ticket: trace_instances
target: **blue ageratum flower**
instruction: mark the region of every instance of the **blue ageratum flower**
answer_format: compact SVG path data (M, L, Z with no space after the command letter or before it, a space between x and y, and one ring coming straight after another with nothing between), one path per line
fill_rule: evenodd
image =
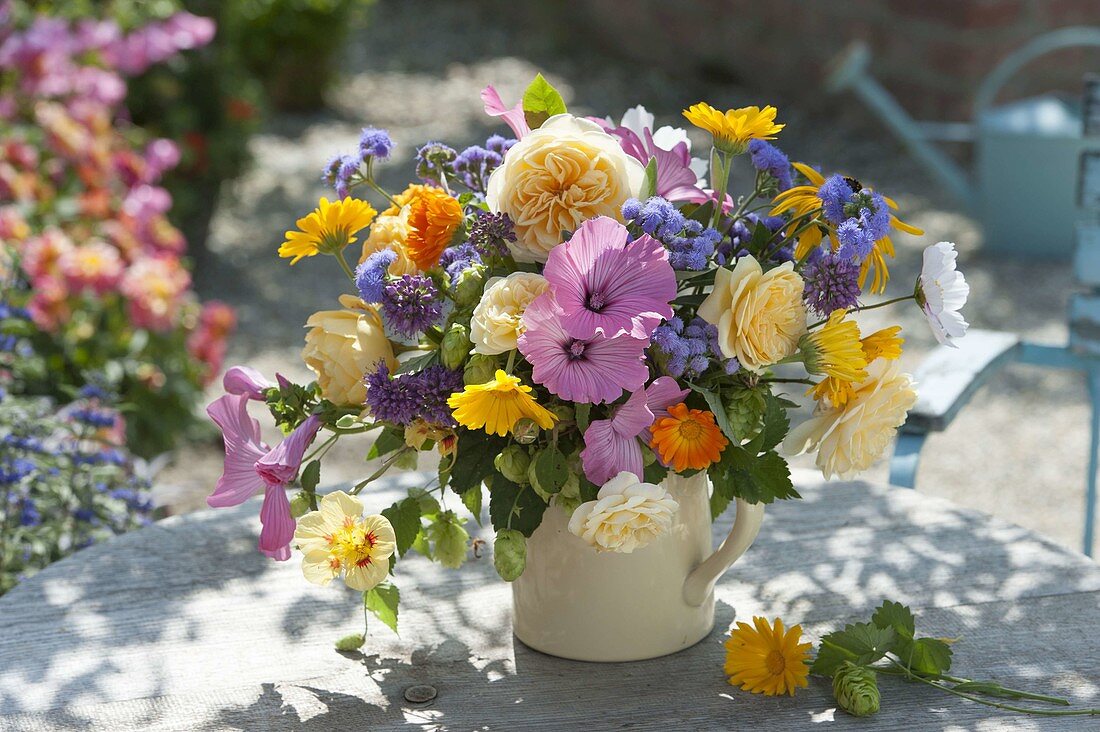
M375 304L382 302L387 281L388 268L397 259L397 253L389 249L383 249L368 256L355 270L355 284L361 298L364 302Z
M748 148L752 165L759 171L767 173L777 181L780 193L792 187L791 165L787 156L777 147L763 140L754 139L749 142Z
M390 156L395 145L386 130L370 127L362 128L359 144L359 151L360 157L364 162L368 158L380 160L387 160Z

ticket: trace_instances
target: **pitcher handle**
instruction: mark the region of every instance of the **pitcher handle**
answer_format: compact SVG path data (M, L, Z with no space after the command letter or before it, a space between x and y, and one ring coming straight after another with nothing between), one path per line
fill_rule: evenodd
M751 545L759 532L764 515L764 503L750 503L737 498L735 522L729 534L719 548L692 570L683 584L683 595L685 602L691 606L696 607L702 604L711 592L717 581L729 568Z

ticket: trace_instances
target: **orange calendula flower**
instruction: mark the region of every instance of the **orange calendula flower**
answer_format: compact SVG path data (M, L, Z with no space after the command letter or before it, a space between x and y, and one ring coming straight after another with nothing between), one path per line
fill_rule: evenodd
M765 617L754 617L752 626L740 621L725 642L726 658L724 669L730 684L752 693L762 693L769 696L785 694L793 696L797 687L808 687L810 643L801 643L802 629L798 624L786 630L780 618L770 624Z
M713 414L709 411L689 409L686 404L681 403L668 408L669 416L658 419L652 426L651 447L656 450L663 462L670 465L678 472L694 469L702 469L717 461L728 442L717 425Z
M298 230L286 231L286 239L277 252L281 258L292 258L291 265L295 264L304 257L310 257L320 254L336 254L357 240L355 234L371 224L376 214L375 209L367 202L359 199L349 198L331 202L322 196L316 209L296 222Z
M425 270L436 265L443 250L450 245L463 220L462 206L457 200L440 189L429 187L424 187L417 191L409 203L408 234L406 241L406 254L420 269Z

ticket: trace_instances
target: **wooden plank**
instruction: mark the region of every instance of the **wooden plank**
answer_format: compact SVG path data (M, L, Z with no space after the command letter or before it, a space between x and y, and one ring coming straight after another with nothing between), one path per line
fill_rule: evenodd
M918 393L918 399L901 430L913 433L943 431L959 411L992 373L1013 359L1019 344L1019 337L1010 333L971 329L964 338L957 341L957 348L942 346L936 348L921 364L914 374Z
M965 637L957 649L958 668L1070 697L1080 703L1100 704L1095 620L1100 602L1100 571L1094 563L1031 532L934 498L860 482L825 483L817 473L795 472L804 501L772 505L757 543L717 587L717 630L699 645L671 657L633 664L597 665L558 660L527 649L510 636L510 589L496 577L488 556L450 572L419 557L400 562L395 581L402 591L401 636L373 622L364 655L335 653L331 641L362 626L357 593L308 584L295 561L274 564L255 551L258 503L175 518L78 553L52 566L0 599L6 632L0 635L0 729L190 730L195 729L535 729L620 728L662 730L732 728L803 729L814 721L857 722L834 710L827 683L816 679L793 699L768 699L729 688L721 675L723 630L758 613L801 623L812 638L867 615L885 596L911 604L919 613L918 626L934 635ZM919 687L885 679L883 712L859 723L860 729L1081 729L1080 723L1019 718L932 694ZM368 508L376 511L425 478L414 473L367 495ZM405 687L430 682L440 693L429 705L414 705L403 700ZM732 516L724 516L715 526L716 538L727 532Z

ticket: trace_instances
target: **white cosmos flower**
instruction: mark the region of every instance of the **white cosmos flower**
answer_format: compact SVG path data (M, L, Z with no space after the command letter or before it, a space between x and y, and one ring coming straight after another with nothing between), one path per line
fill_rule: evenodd
M638 105L627 110L621 118L620 126L628 129L635 133L641 140L645 139L645 130L652 131L654 145L663 150L671 150L683 141L690 153L692 146L691 141L685 129L666 125L654 130L655 119L654 115L648 112L644 106ZM698 179L697 186L705 188L708 166L708 161L702 158L692 157L689 167ZM608 123L614 125L611 119L607 118Z
M954 243L940 242L926 248L923 255L923 265L916 287L917 301L925 314L935 337L940 344L956 347L952 340L964 337L968 324L959 311L965 304L969 293L969 286L961 272L956 271L957 254Z
M598 492L596 500L583 503L575 509L569 523L569 531L601 551L629 553L648 544L668 531L679 505L663 486L642 482L632 473L624 471L607 481Z

